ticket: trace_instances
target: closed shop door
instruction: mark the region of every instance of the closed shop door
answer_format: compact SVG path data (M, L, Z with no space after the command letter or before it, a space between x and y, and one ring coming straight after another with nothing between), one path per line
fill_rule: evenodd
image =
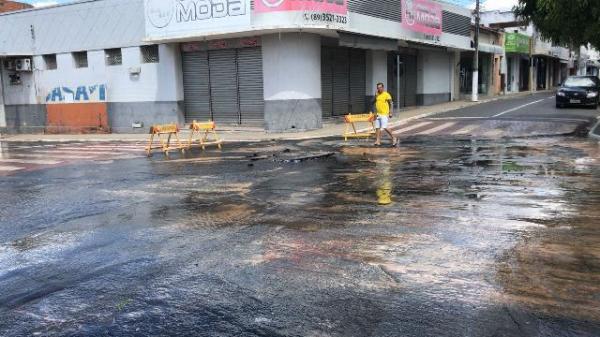
M340 50L333 55L333 105L332 112L333 116L341 116L348 113L350 110L349 69L349 59L348 50L344 48L340 48Z
M356 113L365 113L366 79L366 55L364 50L356 49L350 49L350 68L349 72L350 76L349 81L350 79L350 108L349 112Z
M229 124L239 124L264 122L264 103L263 88L262 55L260 46L251 48L227 49L193 52L183 52L182 56L185 110L186 122L211 119L217 122Z
M322 105L323 117L340 116L350 113L365 113L366 55L364 50L339 47L322 47L322 53L321 74L322 96Z
M262 57L262 53L260 48L246 48L238 50L238 75L239 99L241 118L241 123L255 123L264 121L264 105L263 82Z
M209 77L208 54L205 50L200 52L190 52L182 53L183 81L184 92L185 102L184 100L186 122L197 120L201 121L211 119Z
M388 89L393 98L397 108L399 103L400 108L412 106L416 106L417 71L417 65L416 56L412 55L400 55L400 60L399 69L400 77L398 81L398 63L397 54L390 54L388 58Z
M323 47L321 55L321 72L322 100L322 111L323 117L331 117L333 114L333 61L332 57L333 53L333 49Z
M407 55L403 57L404 61L404 67L406 79L405 80L405 86L404 91L405 99L404 97L406 107L415 106L417 105L417 57L414 55Z
M217 122L232 123L239 123L239 102L237 89L238 85L237 80L236 49L225 49L223 50L214 50L209 52L210 79L211 81L211 103L213 119Z

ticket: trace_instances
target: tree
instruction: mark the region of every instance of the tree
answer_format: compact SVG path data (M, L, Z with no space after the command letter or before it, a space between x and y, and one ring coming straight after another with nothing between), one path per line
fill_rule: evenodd
M517 18L528 23L533 23L543 38L552 41L555 45L574 46L586 45L589 43L596 48L600 50L600 1L596 0L519 0L519 4L514 9Z

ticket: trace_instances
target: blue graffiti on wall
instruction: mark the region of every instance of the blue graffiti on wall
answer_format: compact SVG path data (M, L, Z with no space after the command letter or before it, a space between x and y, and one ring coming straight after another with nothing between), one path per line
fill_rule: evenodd
M102 102L106 101L106 85L100 84L101 85L84 86L80 86L74 89L67 87L56 87L46 96L46 102L50 103L54 102L58 103L63 102Z

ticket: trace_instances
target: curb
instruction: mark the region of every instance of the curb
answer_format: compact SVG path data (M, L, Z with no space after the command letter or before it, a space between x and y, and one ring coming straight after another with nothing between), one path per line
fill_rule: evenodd
M507 99L523 97L543 93L551 93L555 90L547 90L543 91L518 93L507 95L498 96L473 102L465 101L460 105L445 109L421 114L406 118L394 123L390 123L390 126L399 126L415 120L427 118L439 114L455 110L487 103ZM0 141L10 143L30 143L34 142L49 143L82 142L146 142L146 139L124 139L114 138L110 139L102 138L68 138L46 139L42 138L25 140L12 140L9 138L3 138L6 134L0 135ZM301 136L302 132L298 132L298 136L277 137L277 134L266 134L273 135L258 139L232 139L224 140L225 143L258 142L278 140L285 140L292 141L307 140L339 136L339 133Z
M600 116L597 117L598 121L591 129L588 135L589 135L589 137L600 140Z

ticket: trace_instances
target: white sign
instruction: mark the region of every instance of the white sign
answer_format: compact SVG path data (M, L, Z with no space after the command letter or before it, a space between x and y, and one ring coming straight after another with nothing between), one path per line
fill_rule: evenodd
M251 15L250 0L145 0L146 37L173 37L183 35L194 35L194 33L201 35L211 32L222 32L236 27L245 28L249 28Z

